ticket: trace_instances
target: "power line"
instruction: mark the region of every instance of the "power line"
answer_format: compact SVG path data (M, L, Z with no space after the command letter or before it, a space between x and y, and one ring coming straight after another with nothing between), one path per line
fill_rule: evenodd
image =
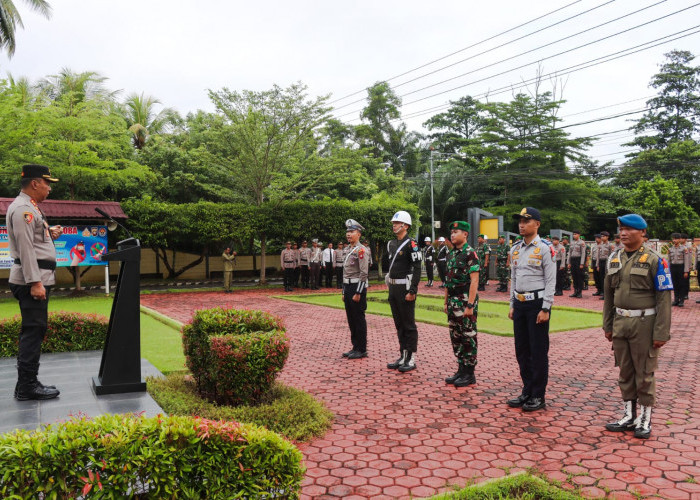
M534 22L547 17L571 6L581 2L583 0L577 0L562 7L553 10L545 14L513 27L463 48L419 66L400 74L384 80L381 80L388 82L394 80L440 61L497 38L508 33L530 24ZM364 88L364 89L357 91L340 98L334 100L329 103L329 105L361 93L366 91L370 88Z

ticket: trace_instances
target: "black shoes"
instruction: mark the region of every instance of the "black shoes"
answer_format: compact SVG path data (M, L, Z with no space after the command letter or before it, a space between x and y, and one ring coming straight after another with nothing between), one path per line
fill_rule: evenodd
M37 381L30 384L26 384L22 387L16 389L14 397L19 401L34 400L46 400L56 398L61 392L54 387L43 386L40 382Z
M542 409L545 407L545 398L533 397L523 404L522 409L523 411L530 412Z
M554 293L554 296L563 296L563 292L559 291L558 291Z
M403 373L414 370L416 369L415 358L415 353L405 350L404 353L404 362L398 367L398 371Z
M405 353L407 353L407 351L401 351L401 357L392 363L387 363L387 368L392 369L398 369L404 362L405 357Z
M365 351L366 352L352 351L347 357L347 359L357 359L366 358L367 356L367 352Z
M508 406L512 407L513 408L517 408L521 407L530 399L530 395L525 394L521 394L521 395L515 398L511 399L507 401Z
M599 291L597 291L593 293L592 296L599 296L603 294Z
M639 416L636 422L634 433L634 438L645 439L649 439L651 432L651 407L649 406L640 405L640 409Z
M632 430L634 430L636 426L636 400L624 401L623 417L618 421L606 424L605 426L606 430L613 432L622 432Z
M351 349L350 351L342 353L342 357L347 358L351 354L356 351L353 350L355 349Z
M578 298L579 296L579 291L577 290L575 290L573 294L569 295L572 298Z
M450 384L452 384L463 375L463 368L460 364L458 371L453 375L444 379L445 383Z
M476 380L474 372L475 367L473 366L466 366L464 370L464 374L454 381L454 387L464 387L475 384Z

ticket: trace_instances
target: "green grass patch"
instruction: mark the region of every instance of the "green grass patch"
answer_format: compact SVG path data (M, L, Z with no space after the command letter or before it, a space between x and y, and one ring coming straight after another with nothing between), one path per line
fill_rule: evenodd
M163 373L168 373L185 370L185 359L182 348L182 341L180 331L175 322L169 324L146 314L141 313L141 354L145 358ZM49 311L65 311L101 314L110 317L113 298L103 296L72 297L51 297L49 304ZM0 318L7 318L20 314L18 303L15 298L9 299L0 299Z
M466 487L457 491L440 494L432 497L428 500L503 500L507 499L522 500L579 500L584 497L564 490L538 477L522 473Z
M509 302L480 300L478 314L478 332L504 336L513 336L512 321L508 319ZM552 312L550 329L550 333L580 329L602 326L602 316L600 312L566 307L555 307ZM420 322L447 326L447 317L443 311L444 297L432 295L419 295L416 304L416 320ZM296 295L277 296L277 298L335 308L344 309L341 293L330 294ZM368 293L367 313L392 317L386 291Z
M263 398L260 404L253 406L220 406L203 399L197 394L194 382L181 374L172 374L162 379L148 378L148 392L168 415L195 415L214 420L232 420L260 425L295 441L307 441L312 438L324 435L331 425L334 415L324 405L306 392L275 382L272 389Z

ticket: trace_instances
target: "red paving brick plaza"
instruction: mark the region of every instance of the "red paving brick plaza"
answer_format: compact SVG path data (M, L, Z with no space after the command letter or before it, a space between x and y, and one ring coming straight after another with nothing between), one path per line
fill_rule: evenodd
M480 334L476 385L460 389L445 385L442 379L456 368L446 326L419 324L418 370L403 374L385 368L387 362L399 356L392 318L368 315L368 359L342 360L340 354L349 349L349 334L344 311L271 298L280 291L264 290L223 293L184 293L142 296L143 304L180 321L188 322L194 309L221 306L267 310L284 318L291 341L290 355L280 379L323 400L337 417L326 436L301 445L307 469L302 491L303 498L420 498L470 483L533 468L588 497L700 499L700 304L694 304L700 295L693 292L684 309L673 309L672 339L662 350L657 377L658 402L653 416L652 437L644 442L627 434L606 432L602 426L618 416L620 399L611 347L598 328L552 334L547 409L529 414L507 407L504 400L520 393L520 385L512 338ZM557 296L555 305L571 305L601 311L602 302L586 292L583 300ZM481 298L502 300L506 295L488 291Z

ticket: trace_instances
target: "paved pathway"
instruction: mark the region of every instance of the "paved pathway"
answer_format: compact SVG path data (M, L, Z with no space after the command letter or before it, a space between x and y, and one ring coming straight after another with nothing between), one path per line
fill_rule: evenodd
M598 328L552 334L550 354L550 376L546 410L529 414L507 407L504 400L519 393L520 387L512 339L480 333L476 386L457 388L444 384L443 377L453 373L455 364L446 327L419 324L418 370L403 375L384 367L398 356L395 330L391 318L368 315L370 357L360 360L341 360L340 353L349 348L349 336L344 311L270 298L271 290L232 293L187 293L142 296L142 303L180 321L188 321L194 309L220 305L267 310L283 317L292 340L289 359L280 377L284 382L306 390L323 400L337 416L332 428L324 437L300 446L308 469L301 494L306 498L422 498L450 488L531 468L539 470L590 497L636 498L643 496L667 498L700 499L700 328L700 305L694 304L699 294L693 293L688 307L674 310L671 342L663 348L658 374L658 407L653 416L653 435L648 441L634 439L631 435L605 432L603 425L617 415L620 404L611 348ZM556 305L572 305L600 310L603 304L588 292L583 300L559 296ZM488 291L481 298L502 298L506 295ZM422 287L420 293L439 293Z

